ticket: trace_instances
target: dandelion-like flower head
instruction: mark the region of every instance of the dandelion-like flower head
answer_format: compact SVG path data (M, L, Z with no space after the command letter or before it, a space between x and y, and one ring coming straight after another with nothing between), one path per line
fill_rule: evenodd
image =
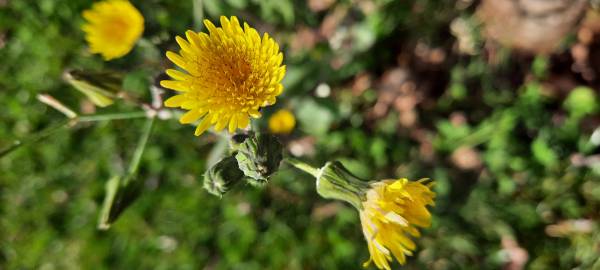
M416 227L429 227L431 222L431 215L427 209L427 205L434 205L435 193L429 189L432 183L424 184L425 179L417 181L409 181L405 179L385 180L371 184L371 189L367 191L365 200L360 211L360 218L363 231L371 257L363 266L367 267L372 261L380 269L391 269L389 264L394 256L400 264L406 263L406 256L412 254L416 247L410 237L419 237L420 233Z
M286 67L282 65L283 55L279 50L278 44L266 33L261 38L257 31L246 23L242 27L235 16L229 19L223 16L220 19L221 27L216 27L208 20L203 21L210 34L187 31L186 38L175 37L181 48L179 53L167 51L167 57L184 71L169 69L166 73L173 79L161 81L161 86L180 92L166 101L164 106L181 108L188 111L179 119L182 124L191 123L201 119L195 130L195 135L199 135L214 125L217 132L227 127L231 134L238 128L248 127L250 117L257 118L261 116L260 108L276 103L276 97L282 93L283 89L281 82L285 74Z
M83 16L87 23L82 26L82 30L86 33L85 37L90 47L90 52L101 54L106 61L121 57L129 53L142 34L144 29L144 19L140 12L130 3L125 0L107 0L100 2L94 3L92 8L83 12Z

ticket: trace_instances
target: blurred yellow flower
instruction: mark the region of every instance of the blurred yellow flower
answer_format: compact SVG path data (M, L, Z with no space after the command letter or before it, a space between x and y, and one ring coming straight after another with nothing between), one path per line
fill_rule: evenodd
M192 123L202 118L195 131L195 135L200 135L213 125L218 132L227 126L231 134L238 128L248 127L250 117L257 118L261 116L260 108L276 103L276 97L282 93L283 89L281 82L287 69L282 65L283 57L278 45L266 32L261 38L258 32L245 23L243 29L235 16L228 18L220 16L221 27L216 27L208 20L203 21L210 34L186 31L186 39L177 36L176 40L181 48L179 54L169 51L165 56L186 72L170 69L165 72L174 80L161 80L161 86L180 92L164 102L166 107L179 107L189 111L180 118L181 124Z
M416 247L410 237L420 237L417 227L429 227L431 222L431 215L427 209L428 205L434 205L435 194L430 188L433 183L424 184L425 179L417 181L409 181L405 178L397 180L387 180L371 183L371 189L366 192L366 199L362 204L362 209L359 209L362 227L371 257L363 266L367 267L372 261L380 269L391 269L389 264L392 260L392 254L400 264L405 264L407 255L411 256Z
M270 131L277 134L289 134L294 128L296 123L296 119L291 111L285 109L281 109L273 114L269 119L268 123Z
M87 24L82 25L82 29L86 34L86 39L90 47L90 52L101 54L106 61L121 57L129 53L142 34L144 29L144 19L140 12L130 3L125 0L108 0L100 2L94 3L91 9L82 12Z

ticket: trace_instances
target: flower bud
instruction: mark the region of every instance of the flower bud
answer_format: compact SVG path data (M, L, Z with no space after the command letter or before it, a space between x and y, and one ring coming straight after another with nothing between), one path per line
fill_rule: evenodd
M208 169L204 175L204 181L203 185L206 190L213 195L221 197L236 184L240 182L244 178L244 174L238 167L237 160L233 156L229 156L224 158Z
M64 80L86 96L91 102L100 107L105 107L113 104L114 100L118 96L118 92L122 91L121 87L122 81L122 75L114 72L104 71L93 71L72 70L64 72L63 76Z
M251 184L256 185L263 185L273 173L276 172L282 159L282 146L275 136L258 133L254 135L250 135L242 142L234 146L234 149L237 150L235 157L240 170L249 178L245 179Z

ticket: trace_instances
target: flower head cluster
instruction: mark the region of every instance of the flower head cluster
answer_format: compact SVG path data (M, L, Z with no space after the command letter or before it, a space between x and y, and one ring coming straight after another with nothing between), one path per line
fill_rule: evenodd
M83 12L83 16L87 23L82 26L82 29L86 34L85 38L89 44L91 53L100 53L105 60L109 60L121 57L129 53L142 34L144 29L144 19L140 12L130 3L125 0L107 0L93 4L92 8Z
M431 215L427 209L427 205L434 205L435 193L429 189L432 183L423 184L424 180L412 181L405 179L387 180L373 183L370 190L366 194L366 199L362 204L360 215L361 224L371 257L363 266L367 267L372 261L380 269L390 269L389 261L392 261L392 255L401 264L406 263L406 255L410 256L416 247L414 242L409 237L420 237L417 227L429 227L431 222Z
M167 70L167 74L174 80L161 80L161 86L180 92L164 102L166 107L179 107L187 111L180 119L181 124L192 123L201 118L194 135L199 135L214 125L217 131L227 128L232 134L238 128L248 127L250 117L257 118L261 116L260 108L276 103L276 97L282 93L283 89L281 82L287 69L282 65L283 57L276 42L266 33L261 37L255 29L244 23L243 28L236 17L227 18L223 16L220 19L221 27L216 27L208 20L203 21L210 34L186 31L186 39L177 36L176 40L181 48L179 53L167 52L167 57L185 72L173 69Z

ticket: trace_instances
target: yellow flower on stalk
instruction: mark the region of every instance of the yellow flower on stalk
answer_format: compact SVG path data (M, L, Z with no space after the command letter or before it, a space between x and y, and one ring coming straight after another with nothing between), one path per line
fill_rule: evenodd
M144 19L140 12L130 3L125 0L107 0L100 2L94 3L91 9L83 11L83 16L87 22L82 26L82 30L86 33L85 37L90 47L90 52L101 54L106 61L121 57L129 53L142 34L144 29Z
M177 91L179 93L165 101L165 106L181 108L188 111L179 119L182 124L192 123L201 119L195 130L196 137L214 125L217 132L227 127L231 134L238 128L248 127L250 117L257 118L261 116L259 110L263 107L274 104L283 90L281 82L287 69L282 65L283 57L278 45L266 32L261 38L258 32L244 22L243 29L235 16L228 18L220 16L220 27L216 27L208 20L203 21L210 34L186 31L186 39L178 36L176 40L181 49L178 53L169 51L165 56L186 72L170 69L165 72L174 80L162 80L161 86Z
M269 129L272 133L281 134L289 134L295 128L296 120L292 112L286 109L281 109L273 114L269 119L268 123Z
M420 237L417 227L429 227L431 223L431 215L427 209L427 205L434 205L435 193L429 189L433 183L423 184L425 180L409 181L405 178L397 180L385 180L371 184L371 189L366 192L366 200L362 202L362 209L359 210L363 233L366 239L371 257L363 266L367 267L372 261L380 269L391 269L389 264L394 256L400 264L405 264L407 255L411 256L416 247L410 237Z
M390 269L390 262L395 258L401 264L406 263L406 256L410 256L416 247L412 239L421 236L417 227L429 227L431 222L431 215L426 207L434 205L435 194L431 189L433 183L426 179L415 181L410 181L406 179L373 181L367 182L356 177L339 162L328 162L321 169L316 169L294 158L289 157L285 160L297 168L309 173L316 177L316 190L321 197L346 201L354 206L359 212L363 233L367 242L370 259L362 265L367 268L372 261L380 269Z

